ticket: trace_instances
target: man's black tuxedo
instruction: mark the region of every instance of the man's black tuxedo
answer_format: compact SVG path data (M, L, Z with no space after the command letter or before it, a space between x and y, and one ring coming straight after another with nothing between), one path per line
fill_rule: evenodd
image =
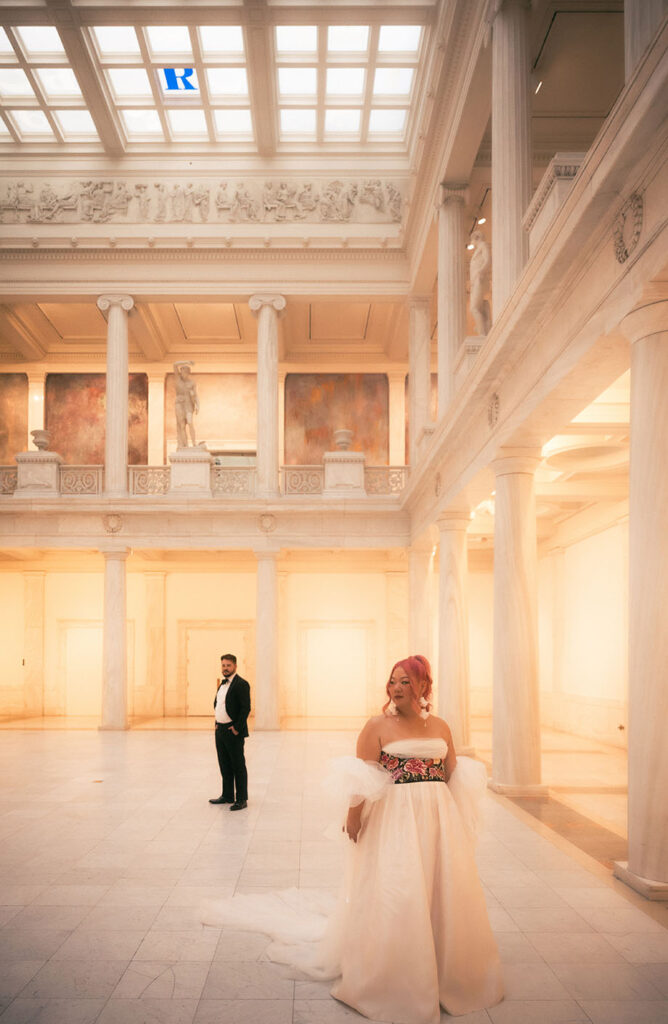
M222 779L222 798L224 802L243 804L248 800L247 781L247 772L244 753L244 741L248 734L247 719L251 708L249 683L239 675L235 674L227 690L225 701L225 710L232 721L225 723L215 722L215 739L217 756ZM214 702L214 711L218 698L221 680Z
M251 708L249 683L237 674L235 674L229 686L225 700L225 708L232 724L241 737L248 737L247 721ZM215 711L218 695L218 690L213 705ZM226 680L222 679L218 689Z

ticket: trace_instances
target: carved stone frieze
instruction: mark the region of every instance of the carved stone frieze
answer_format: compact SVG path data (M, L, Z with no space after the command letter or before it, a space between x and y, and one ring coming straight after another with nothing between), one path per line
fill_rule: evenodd
M10 181L0 197L0 222L5 224L76 223L120 223L131 224L154 223L277 223L300 222L333 223L399 223L402 219L403 195L399 183L382 179L288 180L246 181L223 180L164 182L107 179L79 179L54 184L44 179Z

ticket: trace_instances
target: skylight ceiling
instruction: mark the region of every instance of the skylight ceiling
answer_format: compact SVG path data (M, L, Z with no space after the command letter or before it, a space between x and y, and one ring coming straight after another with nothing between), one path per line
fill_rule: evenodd
M179 7L172 7L174 24L132 25L132 6L114 8L115 16L125 24L90 24L80 28L78 45L62 37L55 26L7 24L0 31L0 144L38 148L59 144L75 149L140 150L189 145L249 153L371 147L380 152L406 152L429 30L425 24L374 24L264 25L264 53L271 61L258 61L246 26L178 24Z

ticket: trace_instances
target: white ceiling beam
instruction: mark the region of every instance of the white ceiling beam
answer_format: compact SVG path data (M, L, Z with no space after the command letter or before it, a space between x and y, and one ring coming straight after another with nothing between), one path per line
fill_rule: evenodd
M40 342L16 313L6 306L0 306L0 334L15 350L25 361L40 361L46 356L46 350Z
M142 354L147 360L158 361L164 359L167 349L160 331L149 307L143 304L136 304L134 313L129 317L128 328L130 337L138 346Z
M273 71L275 64L273 53L272 27L267 21L267 13L264 0L245 0L246 25L245 30L246 61L251 107L259 156L271 156L275 154L277 142L275 113L277 105L277 99Z

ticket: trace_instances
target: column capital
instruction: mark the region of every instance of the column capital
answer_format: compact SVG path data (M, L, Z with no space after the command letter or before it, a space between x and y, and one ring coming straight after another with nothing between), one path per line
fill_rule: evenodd
M399 369L387 370L386 375L390 384L394 383L398 384L400 383L404 384L407 373L406 367Z
M106 312L112 307L119 306L123 311L128 312L134 307L134 300L132 296L125 294L103 294L97 298L97 306L102 312Z
M126 561L132 550L128 547L116 548L101 546L99 548L100 553L104 556L105 561Z
M445 207L449 205L454 205L463 207L466 200L469 186L468 183L448 182L444 181L439 184L439 199L438 203L439 207Z
M263 293L256 293L249 298L249 306L252 312L256 317L264 306L271 306L279 316L285 311L286 305L286 301L285 297L279 294Z
M440 533L448 531L467 531L471 524L471 516L470 509L465 504L458 507L453 507L442 511L437 518L436 523Z
M485 16L485 20L487 24L493 23L497 16L505 10L512 7L518 7L528 11L530 8L530 0L488 0Z
M276 562L280 553L280 547L276 547L274 548L270 548L254 549L254 553L255 557L258 562Z
M496 458L492 461L491 466L497 476L513 474L526 474L533 475L541 462L541 450L537 448L500 448Z
M663 333L668 333L668 290L665 284L657 284L648 286L639 304L627 314L621 322L620 329L632 344L656 334Z
M405 299L409 309L424 309L429 310L431 305L431 295L410 295Z

